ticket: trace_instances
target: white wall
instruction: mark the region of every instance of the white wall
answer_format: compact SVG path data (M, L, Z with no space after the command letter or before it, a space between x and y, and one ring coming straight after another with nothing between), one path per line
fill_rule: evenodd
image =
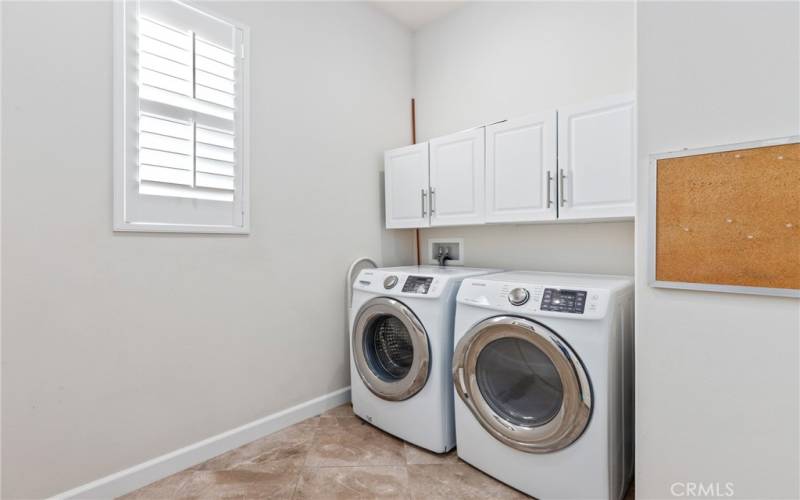
M646 236L649 230L647 203L640 203L637 238L637 430L636 491L639 498L669 498L672 482L720 483L724 495L726 482L732 482L736 498L800 498L798 444L800 415L798 411L798 350L800 346L800 301L793 299L656 289L646 286ZM648 157L652 153L800 134L800 6L799 2L683 3L642 2L638 13L639 179L639 200L647 200Z
M469 4L444 18L427 25L415 34L415 96L417 100L417 137L419 141L498 120L593 99L604 95L634 91L635 57L635 29L634 6L632 2L481 2ZM466 264L525 269L633 274L634 222L617 222L597 224L507 225L423 230L421 236L424 247L426 238L447 237L465 237Z
M250 3L210 5L223 15L244 21L252 27L252 235L243 236L112 233L112 2L4 2L2 25L2 175L2 332L2 453L4 498L34 498L62 491L348 385L347 338L344 329L344 273L353 257L385 255L385 264L408 263L413 257L412 232L383 232L380 193L383 150L410 142L411 34L368 4Z

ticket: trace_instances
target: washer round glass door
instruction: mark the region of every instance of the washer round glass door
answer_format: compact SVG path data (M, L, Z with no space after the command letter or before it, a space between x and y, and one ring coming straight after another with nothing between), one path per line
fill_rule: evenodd
M548 453L567 447L581 435L588 424L592 408L592 397L589 379L581 362L571 348L552 331L532 321L513 316L499 316L482 321L469 330L457 345L453 360L453 373L456 392L482 426L495 438L516 449L531 453Z
M384 296L370 300L361 307L355 319L352 340L353 357L359 376L371 392L385 400L396 401L408 399L422 389L428 378L430 360L428 337L420 321L409 308L399 301Z

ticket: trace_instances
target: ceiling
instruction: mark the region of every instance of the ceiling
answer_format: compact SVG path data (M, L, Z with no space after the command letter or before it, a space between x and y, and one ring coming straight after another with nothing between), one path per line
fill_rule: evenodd
M459 8L466 3L464 0L455 0L451 1L372 1L371 3L399 21L406 26L413 30L417 30L426 24L438 19Z

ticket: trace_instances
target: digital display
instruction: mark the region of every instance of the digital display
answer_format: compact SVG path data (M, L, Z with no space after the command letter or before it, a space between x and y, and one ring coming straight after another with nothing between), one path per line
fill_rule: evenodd
M546 288L543 294L541 306L541 310L546 311L564 312L571 313L583 314L585 306L587 291L555 289L551 288Z
M410 276L405 281L402 291L408 293L427 294L434 277Z

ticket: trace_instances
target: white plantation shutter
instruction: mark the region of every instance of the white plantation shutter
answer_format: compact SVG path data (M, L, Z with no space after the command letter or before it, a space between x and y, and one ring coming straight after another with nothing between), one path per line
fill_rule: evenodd
M189 5L175 1L128 1L117 5L117 15L121 17L121 46L124 120L121 136L123 168L118 174L116 195L121 193L122 201L115 199L115 226L123 230L167 230L211 232L247 232L245 106L246 68L244 64L246 29Z

